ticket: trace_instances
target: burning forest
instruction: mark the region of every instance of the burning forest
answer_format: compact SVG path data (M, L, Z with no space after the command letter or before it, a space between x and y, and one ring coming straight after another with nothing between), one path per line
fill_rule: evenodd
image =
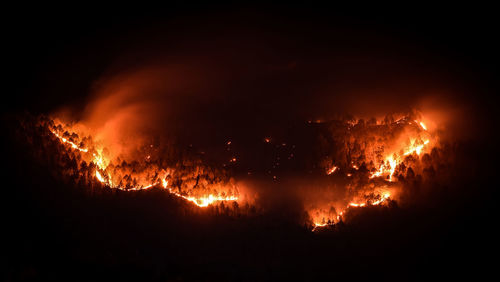
M51 280L271 281L366 280L424 280L437 270L447 278L458 269L473 269L471 259L480 261L478 250L489 249L492 219L494 176L495 126L488 114L495 112L488 93L494 93L486 57L468 54L461 40L463 33L434 32L444 25L440 20L417 28L412 21L398 28L372 16L346 17L300 7L283 16L243 9L227 13L222 9L209 16L199 11L172 10L169 15L139 16L121 20L106 15L95 19L95 26L79 21L62 30L58 21L23 39L26 47L13 50L12 74L24 74L11 80L14 88L5 92L15 101L2 115L3 133L3 202L6 231L6 281ZM456 39L452 44L441 37L445 34ZM396 23L405 20L392 14Z
M320 173L317 177L326 181L315 186L324 186L323 192L315 187L307 192L303 200L307 216L302 224L310 225L315 232L324 227L334 227L336 223L343 221L351 209L396 204L410 193L408 184L410 180L435 179L436 169L450 166L448 152L443 151L439 136L438 126L431 121L431 129L425 124L421 113L415 111L403 115L388 115L382 120L371 118L366 122L362 119L346 118L307 125L320 130L316 147L320 149L322 157L315 156L315 174ZM26 119L23 127L25 132L31 132L30 143L38 146L37 153L49 159L49 163L55 164L56 175L78 184L96 189L115 189L127 192L140 191L154 188L161 189L201 208L231 202L259 205L255 200L246 199L244 194L240 195L238 188L254 177L250 172L243 178L236 168L230 169L225 165L237 162L235 157L222 164L204 161L201 154L190 154L173 145L165 146L154 141L138 148L134 155L140 158L126 161L124 156L112 156L109 149L90 135L85 135L89 130L82 124L63 123L58 118L42 117ZM275 163L272 168L279 171L279 163ZM284 193L296 193L296 187ZM271 143L270 138L264 138L264 143ZM287 143L281 143L276 148L284 147ZM272 180L277 182L277 176L273 175ZM257 173L259 179L258 168L253 168ZM230 140L225 145L232 145Z
M322 161L326 174L332 177L340 177L349 179L343 190L345 199L330 199L339 202L344 206L330 206L314 209L310 213L316 228L334 224L339 221L348 208L359 208L372 205L382 205L399 198L404 189L400 183L409 178L428 176L435 173L434 166L439 165L438 148L439 140L437 132L431 133L423 122L418 120L418 114L414 113L401 116L395 120L393 116L388 116L382 121L373 118L367 121L354 119L341 121L333 121L328 124L330 136L326 137L324 145L333 149L323 148L330 154Z
M42 121L40 125L51 132L65 148L60 150L67 154L68 162L74 166L71 174L78 175L76 182L81 176L83 182L89 184L93 181L87 177L93 174L96 180L108 188L129 191L143 190L158 186L177 196L189 201L200 207L205 207L215 202L222 201L234 201L238 199L236 189L225 175L208 167L203 167L202 164L187 160L175 164L178 171L182 169L182 173L175 173L176 169L172 169L168 167L162 168L162 160L157 157L150 157L156 151L153 144L146 148L143 160L137 160L129 164L125 161L120 163L120 159L112 160L105 154L106 149L96 145L91 136L81 138L75 133L60 124L56 125L52 120ZM164 165L169 162L163 161Z

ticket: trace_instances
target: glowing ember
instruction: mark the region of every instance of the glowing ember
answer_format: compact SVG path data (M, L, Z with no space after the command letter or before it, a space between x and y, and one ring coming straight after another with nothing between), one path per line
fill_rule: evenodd
M333 166L332 168L327 171L327 175L330 175L334 173L338 168L339 167Z
M324 227L329 225L326 223L314 223L314 226L312 230L313 232L317 230L319 228Z

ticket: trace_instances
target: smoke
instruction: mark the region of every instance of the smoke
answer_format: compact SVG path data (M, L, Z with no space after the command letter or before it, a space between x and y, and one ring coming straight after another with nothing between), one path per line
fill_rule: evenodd
M350 114L368 121L372 118L382 119L391 114L419 112L418 118L433 132L438 132L442 141L475 136L474 126L480 121L467 118L474 111L469 109L462 93L452 92L458 87L442 66L438 66L433 56L420 53L403 44L384 37L374 41L368 40L362 50L350 50L348 42L359 36L337 31L336 40L323 42L329 47L314 49L323 38L310 35L315 42L294 42L285 36L274 38L261 30L245 30L237 33L235 28L223 28L210 26L202 38L194 39L177 35L156 44L154 48L140 48L152 43L147 41L121 54L103 75L94 81L86 105L71 107L69 120L76 120L107 150L111 158L132 161L142 157L143 148L149 146L173 146L173 150L192 148L221 167L232 157L238 160L230 169L234 176L255 175L256 179L240 182L250 202L273 212L289 211L300 221L304 220L301 211L319 209L337 215L351 200L364 195L354 193L363 183L350 186L346 161L341 173L344 177L325 177L325 156L330 157L329 164L340 161L330 153L341 143L327 142L321 147L316 139L324 129L303 129L307 121L328 121L345 119ZM384 47L397 48L401 52L396 55L388 54ZM400 139L396 138L388 146L397 149ZM261 140L269 135L274 141L267 145ZM54 116L64 116L61 111ZM367 163L371 170L375 165Z
M328 120L340 115L351 114L361 118L382 117L389 113L407 112L420 105L425 97L437 98L442 108L463 97L463 93L458 94L450 88L461 88L438 56L383 35L360 30L335 28L324 34L322 29L306 33L300 30L277 30L245 25L244 16L230 27L223 21L239 17L235 15L211 20L208 26L202 17L191 22L175 21L166 26L161 25L129 34L126 39L135 43L123 47L105 72L94 84L80 119L99 132L103 141L114 145L126 135L141 139L145 135L172 135L189 143L200 140L212 146L229 138L238 138L242 141L265 136L284 134L287 127L308 120ZM120 144L126 148L130 144Z
M95 136L98 142L102 142L105 146L114 150L113 155L119 155L132 156L137 149L151 143L154 138L174 135L183 127L187 126L184 120L186 115L177 109L188 108L195 110L193 104L197 102L194 93L199 92L203 84L195 73L189 73L188 67L156 67L152 66L113 75L102 79L94 85L95 92L91 101L85 108L81 120L96 132ZM191 105L185 101L192 101Z

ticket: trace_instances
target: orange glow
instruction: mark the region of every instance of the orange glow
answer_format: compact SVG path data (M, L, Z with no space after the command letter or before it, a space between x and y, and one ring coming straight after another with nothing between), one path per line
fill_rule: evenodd
M349 209L388 204L390 199L395 200L401 188L397 183L400 176L404 177L408 167L412 167L412 160L420 157L425 153L429 153L437 143L437 135L428 129L424 122L410 118L410 114L395 120L390 118L382 121L378 120L368 125L363 125L355 129L350 129L359 124L354 120L345 121L346 127L350 130L345 141L343 140L344 136L333 136L346 145L346 152L349 162L342 163L342 156L338 154L334 156L339 160L334 167L326 166L326 174L329 175L340 169L345 169L349 172L345 174L348 178L345 190L345 194L338 199L328 199L314 200L307 209L313 224L313 232L327 225L332 225L340 221ZM363 164L368 170L368 182L356 182L365 175L360 168ZM379 180L390 182L385 184Z
M99 171L96 170L96 176L99 181L103 183L107 182L106 181L101 175L99 172Z
M349 206L354 207L363 207L367 204L363 203L359 203L361 204L355 203L349 203Z
M415 120L415 122L419 124L422 128L423 130L427 130L427 129L426 125L422 122L419 122Z
M423 143L423 144L415 146L415 145L413 146L403 154L405 155L409 155L415 153L418 155L420 155L423 148L426 145L431 141L427 140Z
M61 136L56 132L54 131L50 131L63 143L70 144L72 148L78 150L82 152L88 152L88 149L82 148L81 148L74 143Z
M172 189L168 187L168 182L165 178L163 179L162 180L162 187L167 190L171 193L186 200L191 202L200 207L206 207L217 202L224 201L237 201L239 197L233 196L229 196L225 197L217 196L210 194L209 195L196 198L197 197L192 197L186 196L176 192Z
M386 201L390 199L391 193L387 191L376 197L376 200L370 201L372 200L367 200L363 202L352 202L348 203L346 207L345 207L335 216L330 215L324 212L320 212L316 211L315 213L316 215L313 224L314 225L312 231L315 231L321 228L326 226L335 224L335 223L340 221L347 210L351 208L360 208L368 206L372 206L381 205L385 203Z
M324 227L329 225L326 223L314 223L314 226L312 230L313 232L317 230L319 228Z
M334 173L338 168L339 167L333 166L332 168L327 171L327 175L330 175Z
M184 199L200 207L205 207L223 201L237 201L239 198L235 195L223 195L223 196L212 193L198 195L196 196L187 194L186 192L181 193L176 191L176 189L172 187L168 187L168 180L166 179L170 174L163 169L158 171L154 168L146 169L146 175L163 175L160 181L145 182L148 180L139 180L136 186L122 186L119 184L122 176L118 175L113 176L113 170L107 168L110 166L111 160L106 157L104 153L104 148L100 148L92 147L92 149L84 147L78 145L78 143L82 144L82 142L76 142L72 141L58 133L55 129L49 129L55 137L56 136L61 143L69 145L70 148L80 152L82 160L87 160L92 163L97 167L94 174L96 179L101 183L110 188L126 191L135 191L148 189L154 187L162 187L170 193L176 196ZM211 188L210 190L215 191L220 190L222 194L225 194L225 188L221 185L217 185ZM149 155L145 158L150 161L151 155ZM229 161L235 162L237 158L233 158ZM113 179L117 179L118 181L113 182ZM65 132L70 131L66 129ZM228 145L231 143L229 140Z
M370 178L382 177L383 176L388 176L387 181L391 182L394 181L393 176L395 172L397 166L402 163L405 156L411 155L415 153L419 157L426 147L427 149L431 139L426 139L422 143L421 138L425 136L429 137L425 124L422 122L415 121L424 131L422 135L418 134L410 140L410 145L405 145L404 143L397 147L397 149L390 152L385 158L383 162L378 169L370 174Z

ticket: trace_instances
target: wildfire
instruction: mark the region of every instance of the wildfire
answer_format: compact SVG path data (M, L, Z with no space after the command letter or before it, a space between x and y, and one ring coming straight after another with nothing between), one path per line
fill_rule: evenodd
M323 227L328 226L328 223L315 223L313 228L312 230L313 232L317 230L319 228Z
M329 178L330 184L343 179L344 192L340 199L322 199L313 203L308 211L313 223L313 231L341 222L348 210L383 205L396 198L399 194L397 182L424 153L429 153L433 145L438 144L423 122L403 117L394 122L393 120L372 122L365 124L350 120L334 126L345 126L346 131L335 129L333 139L336 144L344 144L335 148L331 154L334 158L327 156L323 168L326 175L343 174L345 178ZM162 189L199 207L205 207L221 202L239 201L239 197L235 186L228 181L224 182L223 171L211 168L207 169L199 166L201 162L178 162L165 162L155 157L153 146L148 143L147 147L141 147L132 163L128 163L110 156L109 151L102 145L95 142L92 136L81 138L71 126L50 121L45 124L50 131L66 149L72 161L76 161L78 169L82 169L82 173L107 187L127 191L135 191L149 189L154 187ZM234 155L229 160L229 164L239 161ZM269 143L272 139L265 137L264 142ZM226 141L227 146L231 146L232 141ZM327 207L323 204L325 201L329 201Z
M349 203L349 206L354 207L363 207L367 204L363 203L360 204L356 203Z
M210 195L197 198L195 197L189 197L176 192L172 189L168 187L168 182L166 179L162 179L162 187L167 190L171 193L186 200L191 202L200 207L206 207L217 202L222 201L237 201L239 197L231 196L223 197L210 194Z
M352 202L348 204L348 206L353 207L363 207L369 205L378 205L384 202L389 198L391 194L389 192L385 192L379 199L372 202L369 201L369 202L358 203Z
M408 155L415 153L418 155L420 155L424 146L428 144L431 141L427 140L422 144L417 146L412 146L409 150L404 153L405 156Z
M422 128L423 130L427 130L427 129L426 125L422 122L418 122L416 119L415 122L419 124Z
M210 194L210 195L198 198L185 196L175 192L169 189L169 192L188 201L189 201L200 207L206 207L217 202L224 201L237 201L238 197L233 196L225 197L215 196Z
M333 225L338 222L342 220L343 215L351 208L360 208L370 206L374 206L381 205L385 203L390 199L391 193L389 192L384 192L383 194L376 197L376 200L367 200L363 202L362 201L352 202L348 203L345 207L341 208L341 209L336 216L331 215L333 214L328 215L327 213L321 213L317 218L318 220L313 222L313 227L312 231L316 231L321 228L326 226ZM335 218L336 220L332 219Z
M61 136L56 132L52 130L50 131L63 143L68 144L74 149L78 150L82 152L88 152L88 149L82 148L79 147L79 146L72 142L68 140L68 139Z
M99 171L96 170L96 174L95 174L97 178L100 182L105 183L106 181L102 176Z
M132 191L143 190L155 187L160 187L166 190L173 195L184 199L200 207L206 207L215 203L225 201L236 201L240 198L236 196L221 196L213 193L197 196L193 196L179 192L173 187L169 187L167 178L170 174L164 170L158 171L152 171L152 174L163 175L160 181L155 181L148 183L139 184L134 186L129 185L125 186L113 182L112 169L108 169L110 165L110 161L105 157L102 149L88 148L84 147L82 142L79 142L81 145L59 134L57 130L53 128L49 128L51 133L63 144L69 145L72 149L76 150L82 154L82 159L87 159L96 166L94 177L101 183L110 188L126 191ZM145 159L150 160L152 156L148 155ZM236 157L230 160L232 161L236 161Z
M380 177L386 175L388 175L387 181L391 182L394 180L393 177L397 166L403 162L404 156L408 156L416 153L419 157L424 149L430 142L429 138L422 142L420 139L412 139L410 145L406 146L403 145L401 150L392 153L386 156L383 163L380 165L379 169L371 173L370 178ZM424 131L428 130L423 122L414 121L419 124ZM399 152L403 151L403 153Z
M332 168L327 171L327 175L330 175L334 173L338 168L339 167L333 166Z
M342 168L346 173L348 184L346 184L347 198L351 198L350 202L343 200L329 203L330 211L323 203L323 209L319 209L312 204L309 214L313 221L313 232L328 225L332 225L341 220L346 211L352 208L359 208L382 205L390 199L394 199L394 195L378 179L382 178L388 182L392 182L391 186L398 186L396 183L398 178L394 176L405 172L406 167L412 163L405 163L410 155L418 159L424 152L428 152L432 149L431 144L435 144L434 136L422 121L411 119L406 115L394 122L390 120L372 122L368 125L358 123L354 120L349 120L344 123L348 130L347 135L337 135L337 143L344 142L347 146L344 152L351 161L327 166L326 174L330 175ZM368 169L368 184L361 184L357 182L360 177L364 177L362 165ZM341 156L337 151L335 157ZM402 166L403 162L407 166Z

